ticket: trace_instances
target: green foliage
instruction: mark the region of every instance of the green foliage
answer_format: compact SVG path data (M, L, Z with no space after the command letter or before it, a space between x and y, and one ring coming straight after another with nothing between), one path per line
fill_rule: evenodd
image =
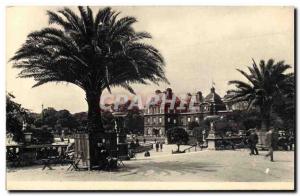
M180 145L184 145L184 144L186 145L188 143L189 137L188 133L182 128L178 127L174 127L174 128L167 130L167 134L168 142L171 143L177 144L178 148L178 152L179 151L179 147Z
M191 121L193 122L189 122L188 125L188 130L193 130L195 127L199 127L199 123L195 121Z
M88 116L87 112L81 112L73 114L73 116L78 123L78 126L81 127L86 127L87 125L88 119L87 121L88 117Z
M105 130L114 130L115 126L115 119L111 112L107 111L104 111L102 114L102 120L103 126Z
M51 132L51 128L47 126L44 126L40 128L30 128L31 133L32 131L32 136L33 140L32 143L35 144L50 144L54 142L54 137L52 133Z
M136 134L143 133L144 125L144 119L142 115L139 110L129 110L126 117L125 116L125 120L124 125L125 123L125 128L127 131L128 132L132 132L130 133Z
M30 118L28 117L29 111L20 106L22 105L20 104L19 104L13 101L13 100L15 97L11 94L7 94L6 97L6 133L8 133L12 134L13 138L13 140L19 142L23 142L24 140L24 136L22 130L23 121L25 121Z
M36 119L34 121L34 125L39 128L45 126L50 128L58 133L61 133L61 131L66 129L69 130L76 130L79 125L79 124L75 117L67 110L61 110L57 111L53 108L47 108L43 110L41 114L36 115Z
M76 129L74 128L78 127L78 123L71 113L67 110L59 110L61 111L57 111L57 113L55 115L57 119L56 124L60 125L62 127L66 127L70 129Z
M76 85L85 91L88 105L88 126L90 131L102 129L99 104L100 96L105 88L111 93L111 87L121 87L127 89L129 92L134 93L131 84L137 83L146 84L150 82L157 84L160 82L168 82L164 73L164 61L162 56L158 50L151 45L143 43L142 40L151 38L150 34L146 32L138 32L134 30L133 24L137 22L136 18L127 16L123 17L119 17L119 12L114 11L108 7L99 10L94 14L90 8L79 6L79 15L69 8L64 8L56 12L48 11L49 21L50 26L31 33L27 36L27 40L11 59L14 63L14 68L21 69L18 77L25 78L33 78L36 82L33 88L49 82L66 82Z
M295 119L296 115L295 104L295 78L294 74L290 74L290 76L287 81L289 84L289 88L284 89L284 92L278 96L276 96L274 102L272 116L271 114L272 119L271 119L273 124L275 128L288 131L291 134L295 132Z
M290 65L285 64L284 61L275 62L272 58L266 62L263 60L261 60L258 66L254 60L252 66L248 67L250 73L249 74L243 71L238 69L238 70L247 80L247 82L236 80L230 81L229 84L235 85L236 89L230 91L230 100L233 102L248 102L248 109L258 108L260 111L260 116L262 120L262 125L264 125L264 128L268 128L270 123L270 116L274 105L274 101L277 96L283 96L289 89L293 88L293 82L290 81L291 74L284 73L290 68Z

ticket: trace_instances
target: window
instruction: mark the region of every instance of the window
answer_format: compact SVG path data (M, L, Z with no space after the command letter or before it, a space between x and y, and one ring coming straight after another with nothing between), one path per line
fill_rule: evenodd
M190 122L191 120L190 116L189 118L188 116L187 121Z
M198 117L197 117L195 117L195 121L197 121L198 123L199 119Z
M175 125L176 123L176 119L175 118L173 122L174 122Z
M170 118L168 118L168 123L170 123Z
M162 118L160 117L159 119L159 123L162 123Z

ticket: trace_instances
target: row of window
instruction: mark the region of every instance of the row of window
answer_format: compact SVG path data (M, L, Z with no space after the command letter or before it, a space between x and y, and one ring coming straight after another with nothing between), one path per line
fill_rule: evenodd
M153 107L149 108L145 110L145 114L163 114L165 112L163 108L157 107ZM203 109L203 111L211 111L212 108L207 106L204 106ZM172 113L175 111L169 108L167 109L167 113ZM199 111L199 109L196 109L196 111Z
M149 124L153 122L153 123L157 123L157 117L152 117L154 118L150 117L148 118L146 118L148 123ZM162 123L162 117L159 117L158 119L158 123Z
M155 114L164 113L164 109L159 107L151 107L147 109L146 110L146 114Z
M163 108L157 107L153 107L149 108L145 110L145 114L163 114L165 112ZM168 108L167 111L167 113L172 113L175 111L172 109Z
M150 117L146 118L147 123L149 124L153 122L154 124L158 123L161 124L162 122L162 117ZM187 117L187 122L192 122L193 120L197 122L199 122L199 117L191 118L192 117ZM167 119L168 124L169 123L171 123L171 119L169 116ZM172 119L172 121L175 125L177 122L177 120L176 119ZM181 118L181 122L183 123L184 118Z

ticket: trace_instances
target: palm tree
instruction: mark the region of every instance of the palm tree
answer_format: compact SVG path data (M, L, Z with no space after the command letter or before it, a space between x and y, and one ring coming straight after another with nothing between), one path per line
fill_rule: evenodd
M165 64L162 56L158 50L150 45L140 42L145 38L151 38L150 34L146 32L136 32L132 26L137 20L133 17L119 17L120 12L116 12L109 8L99 9L94 17L93 13L90 7L78 7L80 15L78 15L68 8L64 8L56 12L48 11L49 21L50 26L29 34L26 41L10 60L14 62L13 68L20 68L19 78L33 78L36 82L33 88L51 82L62 82L71 83L79 87L84 90L88 107L88 132L100 132L104 130L101 121L101 112L99 104L102 92L106 89L111 93L111 87L122 87L134 94L131 84L136 83L147 84L150 82L157 84L160 82L168 82L165 76L164 71ZM51 27L52 24L57 25Z
M261 116L262 124L262 129L268 130L270 123L270 115L273 108L274 102L275 97L281 96L290 89L293 84L290 79L294 74L286 74L285 71L289 69L291 66L284 63L284 61L275 62L273 59L269 59L266 63L264 60L260 60L259 67L253 59L253 65L248 67L250 72L249 74L241 70L237 69L247 80L247 82L236 80L229 81L229 84L232 84L236 86L236 89L229 91L230 95L229 100L233 102L248 102L248 109L258 108Z

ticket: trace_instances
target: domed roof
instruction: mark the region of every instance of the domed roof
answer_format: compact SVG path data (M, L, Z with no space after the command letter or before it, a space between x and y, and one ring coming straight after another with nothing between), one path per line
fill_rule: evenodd
M215 88L213 87L212 86L211 91L205 98L205 102L221 103L223 103L221 97L215 92Z

